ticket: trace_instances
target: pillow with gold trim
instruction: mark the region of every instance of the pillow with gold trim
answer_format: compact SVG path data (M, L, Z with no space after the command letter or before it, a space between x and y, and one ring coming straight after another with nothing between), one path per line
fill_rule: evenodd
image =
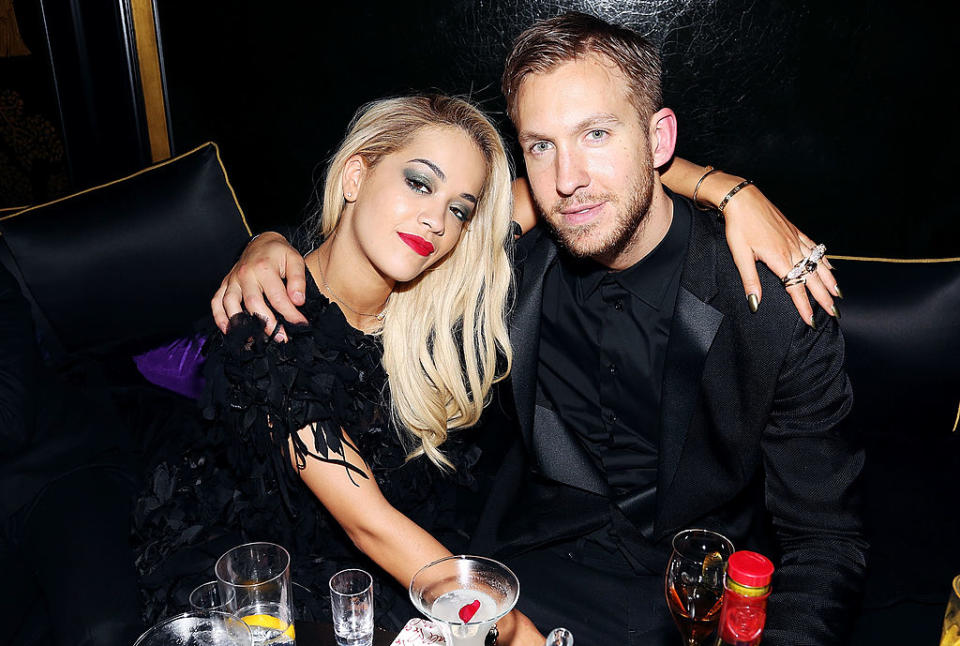
M124 346L132 350L143 349L167 335L181 333L209 311L209 299L251 235L215 145L209 142L189 152L110 183L47 203L0 216L0 242L6 247L0 257L13 272L31 303L41 332L55 338L41 339L46 349L56 355L58 350L71 353Z

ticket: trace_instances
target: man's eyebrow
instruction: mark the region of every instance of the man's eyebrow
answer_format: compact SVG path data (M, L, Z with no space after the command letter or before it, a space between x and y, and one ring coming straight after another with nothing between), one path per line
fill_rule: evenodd
M429 160L421 158L418 158L409 160L409 162L414 162L423 164L429 167L442 181L446 181L446 176L444 172L434 163Z
M620 118L611 113L598 113L589 115L574 125L571 129L572 132L580 132L595 126L604 125L612 125L621 123ZM523 131L518 134L518 140L522 143L530 141L549 140L551 137L532 131Z

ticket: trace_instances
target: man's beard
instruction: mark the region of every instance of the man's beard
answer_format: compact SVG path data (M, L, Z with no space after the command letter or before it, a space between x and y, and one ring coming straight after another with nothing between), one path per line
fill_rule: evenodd
M602 194L579 194L557 201L544 219L547 223L554 239L567 251L574 256L584 258L589 257L604 261L611 261L619 257L631 247L639 238L651 205L653 189L652 160L647 159L634 183L623 196L610 193ZM583 204L591 204L605 201L604 208L614 208L613 222L606 216L579 226L565 226L561 210ZM540 203L535 201L542 214L547 213Z

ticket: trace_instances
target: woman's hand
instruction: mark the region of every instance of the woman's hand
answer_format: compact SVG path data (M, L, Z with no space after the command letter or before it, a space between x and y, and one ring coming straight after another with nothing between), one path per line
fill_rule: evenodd
M497 622L498 635L497 644L503 646L543 646L546 639L537 629L535 625L524 614L517 610L513 610Z
M291 323L305 323L306 319L296 308L305 302L305 263L301 256L281 234L266 231L250 241L237 262L223 280L211 301L211 308L214 319L220 330L225 333L231 316L245 310L262 318L265 322L267 331L271 333L278 323L274 314L264 301L264 294L275 310ZM287 340L281 329L276 338L282 341Z
M767 265L775 275L782 278L800 261L807 257L816 245L812 240L800 231L754 186L750 185L740 191L729 201L724 210L727 241L741 277L748 300L751 294L756 294L756 305L760 302L762 291L755 263L757 259ZM837 311L833 297L840 297L837 283L825 259L818 263L817 271L807 276L806 287L824 310L836 317ZM812 321L813 311L803 284L786 288L801 316L809 325Z
M734 194L724 208L727 242L741 277L750 308L755 311L763 295L755 263L760 260L778 277L783 278L796 263L807 257L816 245L812 240L801 232L752 184ZM668 188L701 204L708 204L716 208L731 190L744 180L740 177L717 171L705 174L709 170L678 157L662 170L661 179ZM822 307L833 316L838 314L832 297L842 297L825 258L818 265L817 271L807 276L806 287ZM787 289L797 309L808 324L812 322L812 309L803 284L798 284Z

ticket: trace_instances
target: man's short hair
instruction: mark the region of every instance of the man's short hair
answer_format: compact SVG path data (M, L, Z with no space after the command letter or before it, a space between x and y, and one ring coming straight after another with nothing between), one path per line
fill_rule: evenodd
M630 85L630 99L644 122L662 107L661 74L661 60L657 48L644 37L629 29L608 23L591 15L577 12L569 12L556 17L538 22L520 34L507 58L502 79L502 90L506 99L508 116L516 125L518 91L527 75L547 72L559 65L589 54L601 55L617 66Z

